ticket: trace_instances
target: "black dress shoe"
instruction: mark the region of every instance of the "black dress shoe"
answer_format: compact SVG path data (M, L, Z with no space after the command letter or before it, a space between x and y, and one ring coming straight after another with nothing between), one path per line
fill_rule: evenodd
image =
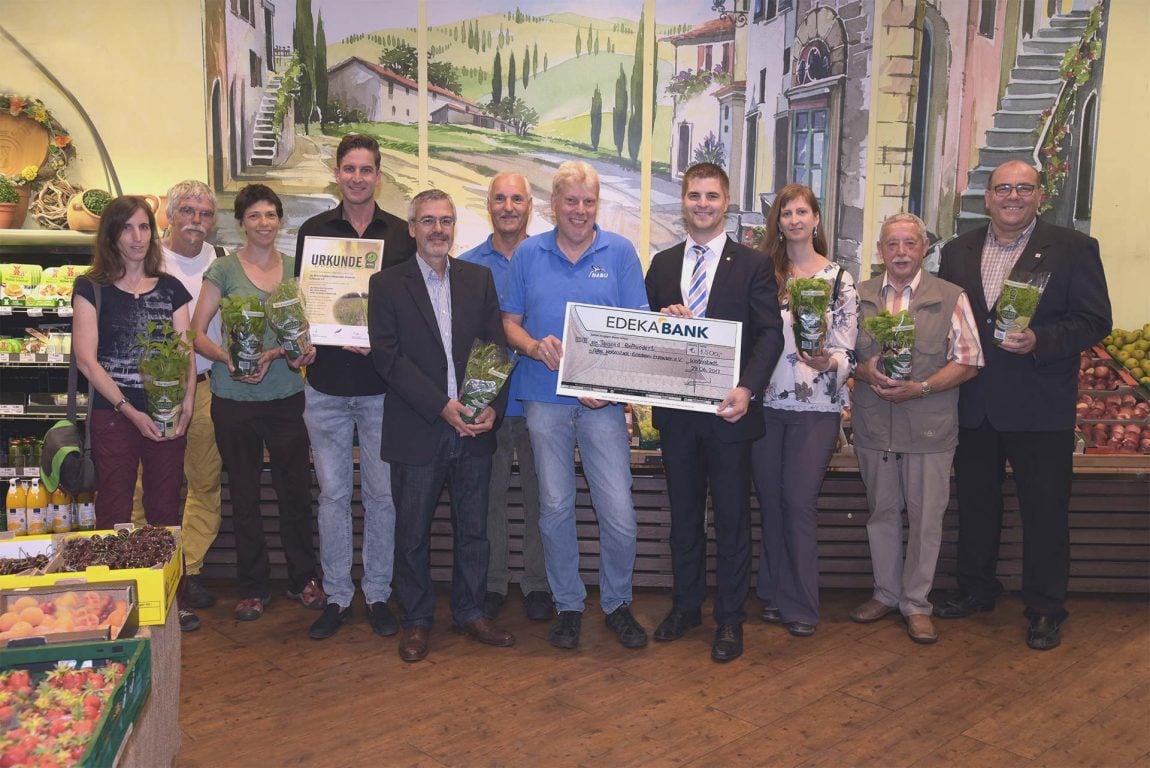
M764 607L761 613L761 620L766 623L773 624L783 624L781 612L778 608Z
M506 600L506 595L495 592L489 591L485 593L483 608L483 612L486 617L493 620L498 616Z
M352 607L342 608L334 603L328 603L321 614L311 626L309 630L309 638L317 640L327 639L334 635L352 616Z
M743 654L743 628L741 624L722 624L717 627L711 651L711 657L715 662L724 663L735 659Z
M1061 645L1061 626L1064 620L1044 615L1030 617L1026 644L1033 650L1049 650Z
M399 632L399 620L384 601L371 603L368 607L368 617L371 628L378 636L393 636Z
M960 594L933 608L933 616L944 619L954 619L963 618L978 612L986 612L993 611L995 604L995 599L986 599L964 594Z
M794 622L787 622L785 626L790 634L797 637L807 637L811 636L815 633L816 629L815 625L809 623L796 621Z
M656 629L654 633L654 639L659 642L664 642L676 640L682 637L687 630L701 625L701 609L683 610L673 606L669 613Z
M551 620L554 610L552 597L548 592L536 590L529 593L525 596L525 611L526 615L529 620L542 622Z

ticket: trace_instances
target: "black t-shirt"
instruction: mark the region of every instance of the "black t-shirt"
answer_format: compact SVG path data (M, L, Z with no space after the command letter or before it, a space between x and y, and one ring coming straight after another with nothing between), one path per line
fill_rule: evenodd
M124 396L133 406L142 411L147 407L138 366L140 351L136 336L146 331L148 322L171 321L176 310L191 302L191 295L180 281L174 277L166 274L160 276L154 289L137 297L111 285L101 286L98 326L97 362L119 386ZM73 306L77 295L96 305L93 283L84 275L76 279L73 290ZM110 409L113 405L93 389L94 401L91 406L96 409ZM159 339L159 328L152 335Z
M361 237L343 216L343 206L341 202L336 208L319 214L307 220L298 230L296 256L296 277L300 275L304 238L308 236L384 240L380 270L399 263L415 255L415 243L404 220L384 211L376 204L374 217ZM325 394L347 397L378 395L386 392L383 380L376 371L371 356L363 356L334 346L318 345L316 360L307 367L307 380L310 386Z

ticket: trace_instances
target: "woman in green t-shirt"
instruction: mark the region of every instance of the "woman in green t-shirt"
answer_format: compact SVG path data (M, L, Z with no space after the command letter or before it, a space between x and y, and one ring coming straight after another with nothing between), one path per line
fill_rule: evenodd
M262 304L281 281L294 275L294 260L274 247L283 216L282 202L273 190L259 183L245 186L235 198L235 216L245 236L245 244L234 253L216 260L207 271L193 319L196 352L214 361L211 374L212 414L218 447L228 472L241 596L233 614L237 620L248 621L260 618L270 597L270 568L260 509L260 479L266 447L280 515L280 533L288 569L289 584L288 597L300 599L306 608L322 609L327 601L316 575L316 561L312 540L309 441L303 417L304 404L303 381L298 369L314 358L314 350L289 363L271 328L261 321ZM255 319L265 327L261 344L257 335L239 346L229 339L229 320ZM205 329L224 303L224 341L229 350L213 342Z

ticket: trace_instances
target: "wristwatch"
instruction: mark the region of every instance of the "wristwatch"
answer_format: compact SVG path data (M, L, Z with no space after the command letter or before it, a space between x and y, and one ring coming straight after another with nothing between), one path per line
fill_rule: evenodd
M923 380L921 383L921 397L925 397L931 394L932 389L930 384L928 380Z

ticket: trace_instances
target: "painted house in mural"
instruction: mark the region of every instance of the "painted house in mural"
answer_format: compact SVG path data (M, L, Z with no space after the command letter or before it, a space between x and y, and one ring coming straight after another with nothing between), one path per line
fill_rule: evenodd
M329 99L337 101L346 108L361 111L368 122L418 123L418 82L354 55L328 69ZM486 115L479 105L449 90L428 84L428 103L429 117L432 123L470 125L505 132L513 130L506 123Z
M273 121L276 100L282 79L276 72L276 55L273 37L275 6L270 0L209 0L205 10L206 61L205 68L208 89L209 137L212 161L211 178L216 189L222 189L254 166L280 164L294 149L294 118L289 108L280 129L276 131Z

